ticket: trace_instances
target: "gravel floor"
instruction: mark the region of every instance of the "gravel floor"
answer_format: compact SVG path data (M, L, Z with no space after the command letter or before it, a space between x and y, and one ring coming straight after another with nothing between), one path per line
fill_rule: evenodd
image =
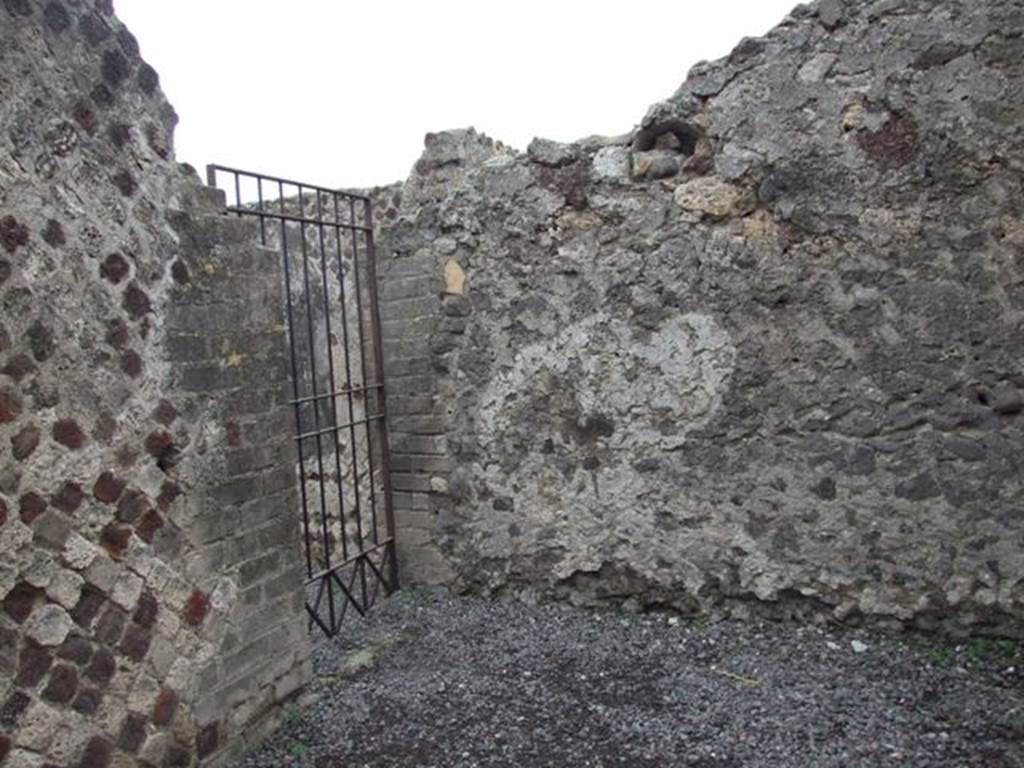
M754 768L758 766L951 766L1024 767L1024 645L980 639L959 646L925 638L767 624L725 622L709 625L657 615L638 616L452 597L442 592L402 592L379 607L368 622L351 622L343 639L320 643L316 651L315 705L290 711L286 723L262 749L238 763L236 767L327 766L698 766L702 768Z

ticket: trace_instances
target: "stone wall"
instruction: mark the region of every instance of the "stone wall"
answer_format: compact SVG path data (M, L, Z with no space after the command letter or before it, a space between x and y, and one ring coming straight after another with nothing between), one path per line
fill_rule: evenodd
M6 0L0 10L0 346L0 756L6 766L186 766L218 760L252 737L310 676L300 557L294 523L296 486L287 405L282 277L275 252L258 247L254 225L221 216L222 202L201 187L193 172L172 162L172 130L175 118L129 32L113 17L110 3Z
M405 576L482 592L693 611L719 610L1020 632L1024 615L1024 492L1021 467L1024 336L1024 111L1024 7L1010 1L825 0L798 8L765 38L743 40L725 60L697 65L673 97L654 106L631 134L563 145L538 139L521 155L470 130L428 135L424 154L404 189L400 216L384 233L383 306L397 506Z

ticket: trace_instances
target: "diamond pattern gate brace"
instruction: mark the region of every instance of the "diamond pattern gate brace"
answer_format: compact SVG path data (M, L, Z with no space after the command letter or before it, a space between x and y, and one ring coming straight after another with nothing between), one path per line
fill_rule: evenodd
M276 249L282 259L286 288L286 323L289 345L291 404L294 410L298 479L306 570L306 605L311 624L316 623L329 637L337 634L350 608L363 616L381 592L389 594L399 587L389 475L389 459L371 203L368 197L216 165L207 166L208 185L225 190L230 214L258 218L262 245Z

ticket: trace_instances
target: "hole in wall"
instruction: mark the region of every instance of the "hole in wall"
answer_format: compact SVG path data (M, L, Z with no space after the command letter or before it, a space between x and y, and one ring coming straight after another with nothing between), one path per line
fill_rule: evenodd
M701 135L699 130L693 126L679 120L671 120L655 124L638 132L634 140L634 149L641 152L656 149L661 149L677 152L684 156L692 156Z

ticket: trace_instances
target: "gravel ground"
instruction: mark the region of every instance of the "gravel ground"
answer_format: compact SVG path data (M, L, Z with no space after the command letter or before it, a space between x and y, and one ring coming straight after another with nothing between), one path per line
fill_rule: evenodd
M1024 767L1024 646L1006 641L979 640L959 645L921 637L761 623L700 623L659 615L636 615L455 597L442 592L403 592L378 607L369 621L352 621L341 639L320 642L316 650L315 705L290 711L286 723L262 748L236 764L236 768L366 766L595 766L737 768L765 766L944 766Z

